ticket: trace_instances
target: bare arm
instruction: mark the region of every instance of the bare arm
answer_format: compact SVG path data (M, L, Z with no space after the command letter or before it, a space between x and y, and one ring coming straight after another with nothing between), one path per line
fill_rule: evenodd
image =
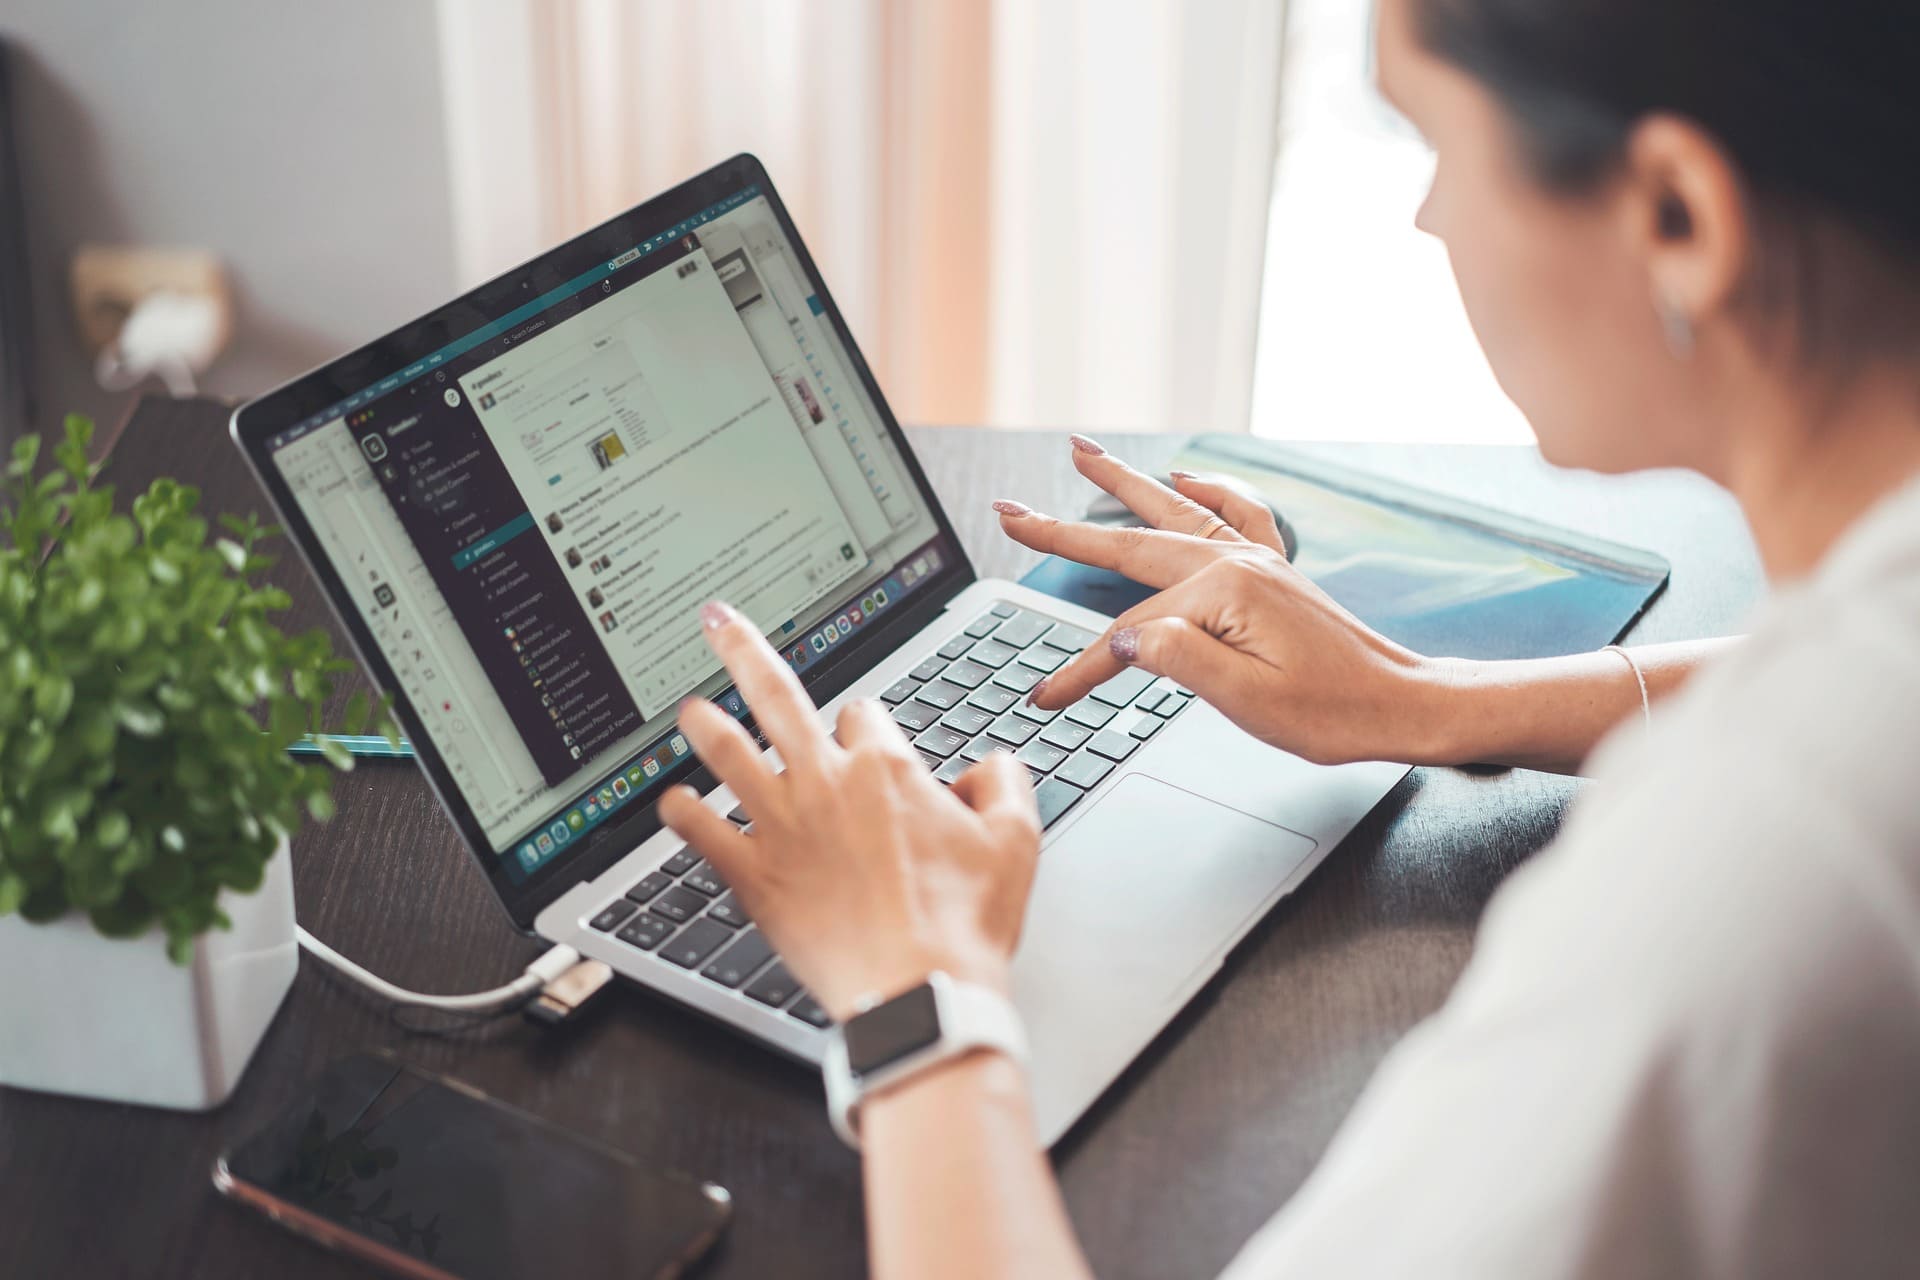
M1496 764L1566 773L1577 772L1600 738L1624 720L1641 716L1639 681L1617 653L1599 652L1546 659L1492 662L1434 659L1430 673L1434 736L1423 758L1408 763L1447 765ZM1678 689L1698 668L1740 642L1736 639L1714 639L1635 647L1630 650L1646 679L1649 698L1655 702Z
M861 1115L872 1273L883 1280L966 1280L1035 1277L1063 1280L1091 1276L1066 1216L1055 1179L1034 1132L1027 1086L1022 1072L1003 1056L978 1052L865 1103Z
M681 707L680 725L699 755L734 792L754 821L749 835L684 788L662 798L662 817L720 871L784 960L835 1020L844 1023L868 996L887 998L920 985L933 970L1004 993L1038 857L1040 828L1027 770L1010 755L996 752L948 787L934 780L888 713L872 701L849 702L830 736L792 673L751 623L723 605L703 609L703 629L787 766L778 774L734 719L709 701L691 699ZM864 1158L873 1274L886 1280L1087 1276L1035 1126L1025 1073L1008 1058L983 1049L918 1075L865 1100L858 1114Z
M1085 441L1072 454L1077 470L1139 514L1148 527L1120 528L1061 521L1007 500L997 504L1004 532L1030 548L1113 570L1159 591L1124 614L1097 641L1035 688L1031 698L1043 708L1064 708L1129 666L1164 675L1192 689L1254 736L1320 764L1376 759L1428 765L1501 764L1573 772L1611 728L1641 714L1640 689L1633 672L1617 653L1598 652L1543 660L1486 662L1422 656L1374 632L1288 563L1271 510L1228 485L1181 472L1170 489ZM1733 641L1713 640L1636 648L1652 701L1669 693Z

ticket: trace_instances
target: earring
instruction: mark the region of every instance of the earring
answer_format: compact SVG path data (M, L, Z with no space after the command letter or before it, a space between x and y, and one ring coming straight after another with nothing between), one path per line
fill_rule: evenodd
M1692 355L1695 345L1695 332L1692 320L1683 307L1669 298L1662 298L1657 305L1668 346L1676 359L1685 360Z

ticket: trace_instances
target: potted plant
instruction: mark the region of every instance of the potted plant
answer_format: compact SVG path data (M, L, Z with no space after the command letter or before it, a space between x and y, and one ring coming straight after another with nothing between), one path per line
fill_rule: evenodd
M324 630L289 637L271 619L291 598L257 578L272 562L258 549L274 532L250 517L222 516L212 537L195 488L160 478L120 514L87 455L92 423L70 416L50 467L37 476L38 438L17 442L0 493L0 976L0 1084L180 1108L211 1108L229 1094L293 980L298 958L286 842L302 820L332 815L331 775L353 763L337 743L324 744L329 769L297 764L284 748L316 724L336 674L347 669ZM365 694L354 695L346 719L372 718Z

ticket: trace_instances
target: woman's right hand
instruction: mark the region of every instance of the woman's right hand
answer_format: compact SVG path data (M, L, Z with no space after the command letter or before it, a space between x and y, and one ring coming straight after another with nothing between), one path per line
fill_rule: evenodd
M1130 665L1169 678L1196 692L1250 734L1318 764L1380 759L1411 763L1439 763L1446 726L1449 664L1420 656L1372 631L1288 563L1272 513L1264 504L1191 473L1176 473L1177 492L1134 470L1091 441L1075 436L1073 461L1082 475L1129 506L1149 527L1117 528L1062 521L1007 500L996 504L1006 534L1032 549L1114 571L1161 591L1119 617L1100 639L1034 689L1029 700L1048 709L1068 706Z

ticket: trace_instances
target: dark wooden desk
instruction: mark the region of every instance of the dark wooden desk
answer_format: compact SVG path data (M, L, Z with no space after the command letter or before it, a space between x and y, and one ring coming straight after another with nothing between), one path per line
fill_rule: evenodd
M0 1090L0 1272L25 1277L337 1276L362 1272L217 1198L206 1176L215 1153L264 1122L301 1078L347 1050L385 1044L560 1123L730 1186L739 1206L735 1226L705 1274L717 1277L855 1276L864 1270L858 1163L828 1132L817 1081L808 1073L638 991L615 992L581 1025L548 1036L514 1020L454 1037L408 1035L371 1000L308 960L232 1101L211 1115L184 1115ZM1099 1275L1159 1279L1212 1276L1304 1179L1386 1049L1441 1002L1465 961L1478 914L1503 876L1550 839L1580 784L1539 774L1416 770L1298 892L1271 915L1202 994L1055 1152L1072 1216ZM512 930L416 771L406 763L366 762L338 784L339 817L294 842L298 914L310 929L396 982L428 991L478 990L511 979L539 948ZM1704 483L1673 475L1609 481L1550 473L1528 449L1323 446L1324 453L1661 551L1675 563L1674 583L1634 632L1647 641L1733 633L1761 587L1757 565L1736 508ZM1064 435L934 429L910 433L982 573L1016 577L1034 557L1000 538L987 503L1004 494L1065 514L1081 510L1089 493L1070 467ZM122 432L110 473L127 492L162 471L202 485L209 510L265 506L226 435L222 405L149 401ZM1139 465L1163 465L1178 443L1169 437L1116 437L1108 443ZM329 621L302 571L288 563L281 581L296 593L293 626Z

